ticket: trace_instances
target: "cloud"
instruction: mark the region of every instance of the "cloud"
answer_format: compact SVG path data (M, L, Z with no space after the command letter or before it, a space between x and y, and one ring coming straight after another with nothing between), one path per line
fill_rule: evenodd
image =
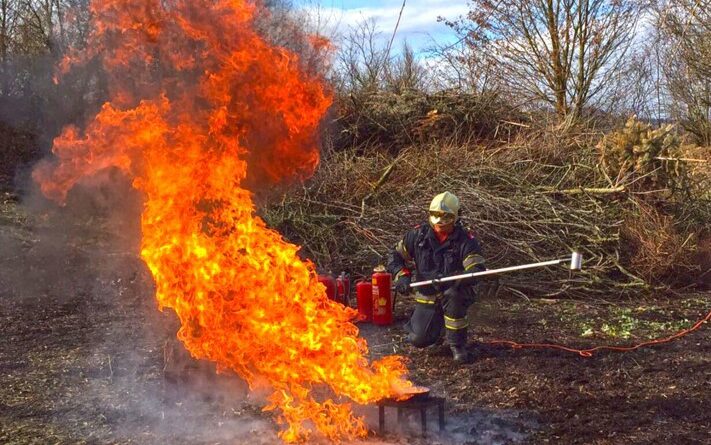
M445 25L437 21L438 16L453 19L467 13L468 9L466 2L454 2L450 0L411 0L406 3L400 22L396 38L397 44L406 39L417 51L431 44L435 41L439 43L450 42L455 39L453 31ZM317 15L329 30L331 34L346 34L350 28L356 26L366 20L374 20L379 31L383 34L383 38L389 38L395 28L402 4L401 0L362 1L344 1L325 4L306 4L301 6L311 15Z

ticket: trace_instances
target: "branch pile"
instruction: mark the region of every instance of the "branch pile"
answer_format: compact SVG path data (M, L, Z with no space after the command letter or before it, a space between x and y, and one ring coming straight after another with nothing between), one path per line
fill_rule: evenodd
M511 131L512 120L517 120L521 118L495 94L471 94L454 91L444 91L428 94L413 90L394 92L377 90L373 92L355 92L337 100L334 145L340 147L363 146L387 146L391 152L398 152L402 147L435 141L447 140L465 143L474 138L496 138L503 127Z
M679 176L665 174L654 178L670 178L668 187L656 179L653 193L634 185L656 169L633 174L629 169L612 181L606 166L611 165L611 149L596 148L594 140L580 148L566 147L570 155L564 160L541 159L534 154L540 151L536 141L502 147L495 149L473 146L418 144L394 156L385 151L361 155L354 149L326 155L315 177L301 188L272 201L262 212L265 220L292 241L303 246L302 253L326 271L346 270L366 277L375 265L385 263L390 249L406 230L426 220L426 210L433 195L447 189L461 197L463 220L480 238L489 267L501 267L567 256L573 249L583 253L585 260L583 273L571 274L563 268L551 268L501 276L502 285L511 292L533 296L606 296L698 285L708 279L711 256L711 235L705 223L711 219L711 198L708 192L708 174L694 176L685 171L684 195L677 194Z

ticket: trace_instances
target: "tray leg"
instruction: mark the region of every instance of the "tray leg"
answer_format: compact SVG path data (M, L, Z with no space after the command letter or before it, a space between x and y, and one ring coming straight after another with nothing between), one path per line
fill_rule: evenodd
M426 437L427 431L427 408L425 407L421 407L423 408L420 408L421 417L422 429L422 435Z
M385 409L384 405L379 405L379 433L381 436L384 435L385 427Z

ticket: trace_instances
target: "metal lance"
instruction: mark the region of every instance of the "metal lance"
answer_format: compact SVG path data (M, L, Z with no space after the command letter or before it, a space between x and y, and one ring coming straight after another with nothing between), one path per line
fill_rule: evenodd
M582 266L582 254L576 252L572 252L571 256L560 259L551 260L547 261L520 265L469 273L417 282L410 284L411 288L421 287L421 286L444 283L446 282L483 276L492 275L508 272L548 266L564 263L569 263L570 270L581 270Z

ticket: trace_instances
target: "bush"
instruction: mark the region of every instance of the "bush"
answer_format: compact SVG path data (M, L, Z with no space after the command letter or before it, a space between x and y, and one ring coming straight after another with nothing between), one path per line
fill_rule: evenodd
M633 116L626 123L623 129L605 135L598 145L602 165L614 185L623 185L632 191L643 192L667 191L672 195L678 194L689 196L692 191L692 186L685 162L678 160L684 157L685 147L680 138L675 132L673 124L654 129L650 124L639 121Z
M631 211L625 217L625 224L622 230L622 244L628 247L624 252L623 261L628 264L631 272L644 279L647 283L674 285L683 285L694 282L695 277L700 275L702 264L698 263L699 241L702 234L697 231L686 231L682 228L676 227L677 222L672 215L668 215L651 206L638 202L638 212Z

